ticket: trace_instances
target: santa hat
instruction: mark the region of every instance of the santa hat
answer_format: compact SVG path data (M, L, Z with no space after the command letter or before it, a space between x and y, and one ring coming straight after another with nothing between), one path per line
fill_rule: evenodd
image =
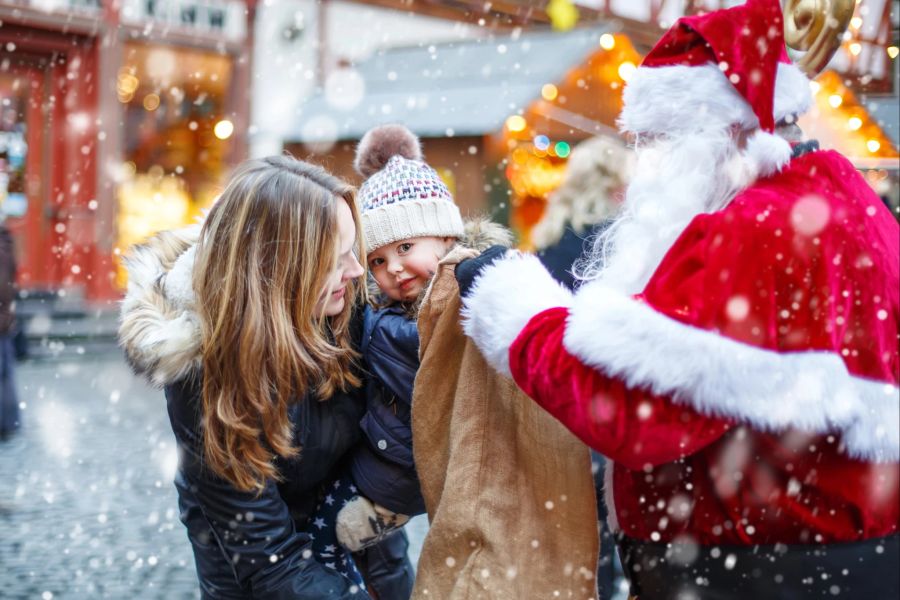
M419 139L403 125L384 125L368 131L359 143L355 163L356 170L366 179L361 186L357 198L360 208L362 227L368 252L396 241L422 236L461 237L464 231L461 215L447 187L434 169L423 161Z
M783 17L778 0L749 0L744 5L680 19L660 40L645 58L628 83L623 93L624 106L618 122L623 130L637 134L685 134L723 126L736 125L746 130L761 129L751 140L749 152L761 160L762 172L776 170L790 159L790 145L780 139L765 134L773 131L776 123L804 113L811 106L812 100L808 79L789 59L785 50Z

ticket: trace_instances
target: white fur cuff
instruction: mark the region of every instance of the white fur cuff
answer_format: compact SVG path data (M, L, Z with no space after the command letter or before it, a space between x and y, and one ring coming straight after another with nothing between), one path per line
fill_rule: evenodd
M542 311L556 307L570 305L572 294L555 280L535 256L515 253L498 261L484 269L475 280L472 290L463 300L463 327L466 334L471 337L487 360L494 368L503 374L510 376L508 351L511 345L530 319Z
M842 445L848 456L878 462L900 459L900 403L896 386L851 375L840 356L830 352L816 351L781 353L748 345L709 331L686 325L659 313L650 306L600 284L590 284L581 289L573 301L564 339L566 349L586 364L624 381L628 386L644 388L690 406L702 414L725 417L744 422L766 432L784 432L790 427L815 434L840 433Z

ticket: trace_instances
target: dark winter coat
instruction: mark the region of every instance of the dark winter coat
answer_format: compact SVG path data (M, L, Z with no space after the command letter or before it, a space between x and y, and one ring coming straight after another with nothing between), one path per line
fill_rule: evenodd
M303 449L300 458L275 460L283 480L279 485L270 481L260 495L240 491L203 468L199 403L200 378L190 377L165 387L169 417L178 445L180 460L175 480L181 516L193 548L202 591L212 597L295 598L362 598L363 594L350 594L350 581L311 558L303 558L303 553L311 547L310 517L328 485L339 476L342 459L359 438L358 422L364 408L360 394L337 394L323 403L309 398L292 405L289 412L295 433L294 442ZM232 564L222 559L227 556L232 558Z
M366 307L361 352L370 377L366 388L367 412L360 423L366 443L356 449L351 462L354 481L363 495L392 511L407 515L425 514L425 506L414 464L412 445L411 410L414 381L419 367L419 339L414 308L396 303L379 309ZM504 228L485 220L472 220L465 223L465 235L458 245L481 252L492 245L511 245L511 234Z
M571 225L567 224L561 237L556 243L541 249L536 250L536 254L542 263L555 279L571 290L574 289L576 281L572 271L575 262L583 256L588 248L590 240L608 226L609 221L605 221L586 231L576 232Z
M0 336L7 335L11 332L14 322L14 317L12 306L16 292L15 282L16 268L13 239L8 229L5 225L0 224Z
M175 481L182 519L193 547L203 597L288 599L311 598L366 598L366 593L352 593L350 580L304 554L310 549L309 518L324 486L336 479L345 467L347 452L360 438L358 423L365 409L361 391L337 394L325 402L304 399L289 408L297 443L303 448L299 457L276 461L283 482L269 481L260 495L244 492L202 467L200 407L199 330L191 299L184 292L185 279L189 282L191 260L187 250L196 239L196 231L163 234L136 251L129 263L129 289L123 304L119 338L134 369L165 389L170 419L181 457Z
M411 319L401 306L395 305L380 309L366 308L362 343L360 349L370 375L366 387L366 412L360 423L366 441L354 452L351 464L354 482L364 496L392 511L410 516L424 513L425 509L412 457L411 408L413 383L418 367L418 334L415 320Z

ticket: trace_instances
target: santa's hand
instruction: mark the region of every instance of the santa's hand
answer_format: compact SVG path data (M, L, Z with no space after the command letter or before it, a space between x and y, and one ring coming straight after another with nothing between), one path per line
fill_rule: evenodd
M467 296L477 276L487 267L499 259L505 256L509 249L501 245L494 245L482 252L479 256L464 260L457 265L455 270L455 274L459 287L461 297Z
M356 496L347 503L339 512L337 516L336 529L337 537L342 546L353 552L357 552L379 542L392 533L398 530L410 520L409 516L393 512L360 496Z

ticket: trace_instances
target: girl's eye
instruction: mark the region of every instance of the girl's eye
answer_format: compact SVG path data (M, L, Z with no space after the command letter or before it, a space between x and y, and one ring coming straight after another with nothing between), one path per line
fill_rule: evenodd
M399 250L402 252L406 252L407 251L412 247L412 243L404 243L399 246Z
M381 265L384 261L384 259L380 258L374 258L369 261L370 268L374 268Z

